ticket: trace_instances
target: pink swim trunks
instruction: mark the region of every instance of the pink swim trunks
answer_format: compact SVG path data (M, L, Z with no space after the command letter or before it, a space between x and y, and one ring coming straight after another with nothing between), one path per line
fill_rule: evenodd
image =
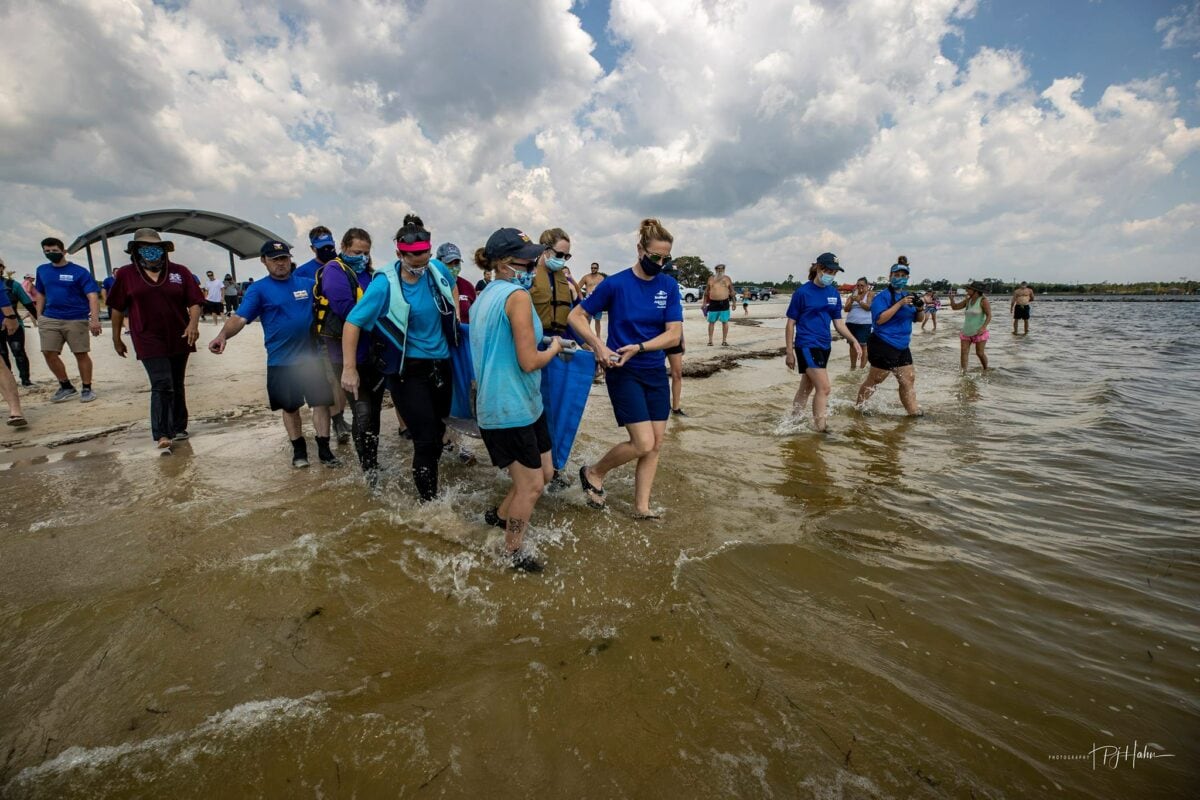
M969 336L960 333L960 340L975 343L987 342L989 339L989 332L985 330L973 336Z

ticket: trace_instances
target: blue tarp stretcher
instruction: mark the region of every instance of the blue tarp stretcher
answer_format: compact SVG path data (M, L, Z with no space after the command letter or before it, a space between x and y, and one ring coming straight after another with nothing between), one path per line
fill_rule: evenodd
M542 371L541 389L544 407L552 442L552 458L555 469L563 469L566 465L577 434L595 374L595 359L591 351L577 350L569 360L554 358ZM470 349L469 326L460 324L460 345L451 352L453 383L451 414L457 429L468 429L461 423L475 418L472 402L475 378Z

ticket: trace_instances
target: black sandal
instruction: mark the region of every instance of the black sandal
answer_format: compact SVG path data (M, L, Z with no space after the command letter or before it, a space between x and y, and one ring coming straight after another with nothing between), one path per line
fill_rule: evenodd
M591 484L586 475L587 466L581 466L579 473L581 486L584 491L588 506L598 510L603 510L607 507L603 500L605 493L604 488L598 488ZM600 500L593 500L592 494L602 499Z

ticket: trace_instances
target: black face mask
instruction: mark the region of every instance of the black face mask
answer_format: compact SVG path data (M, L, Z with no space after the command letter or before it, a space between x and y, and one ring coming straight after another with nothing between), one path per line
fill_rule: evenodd
M332 260L336 257L336 248L332 245L326 245L316 249L317 260L322 263L326 263Z
M59 252L53 253L44 253L44 256L48 259L50 263L57 263L64 260L65 253Z
M643 255L639 262L642 269L646 274L652 277L660 273L666 264L671 264L670 260L665 264L661 264L650 259L648 255Z

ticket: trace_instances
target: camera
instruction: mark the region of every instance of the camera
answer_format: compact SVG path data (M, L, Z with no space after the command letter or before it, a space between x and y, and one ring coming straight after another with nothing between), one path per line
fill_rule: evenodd
M918 313L922 310L926 302L918 295L914 294L911 295L912 299L912 306Z

